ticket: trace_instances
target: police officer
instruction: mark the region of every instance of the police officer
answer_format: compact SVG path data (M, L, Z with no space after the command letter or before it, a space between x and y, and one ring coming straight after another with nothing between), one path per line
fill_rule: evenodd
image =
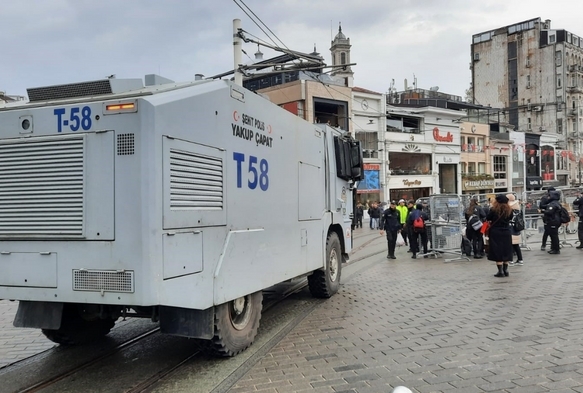
M552 254L560 254L560 247L558 234L558 230L561 225L560 214L561 205L559 204L560 192L554 190L549 192L549 201L544 210L544 217L546 232L551 240L551 250L547 253Z
M381 217L381 221L380 226L381 230L380 233L382 236L385 231L388 245L388 252L387 259L396 259L395 254L396 243L398 234L401 230L400 216L400 212L397 210L395 201L391 201L389 207L390 208L385 209Z
M549 230L549 226L547 220L546 210L550 202L550 193L555 191L555 187L548 187L547 194L542 196L539 203L539 207L540 211L543 215L542 220L543 218L544 232L542 238L541 251L545 251L547 239L550 235Z
M573 202L573 206L575 206L578 210L579 219L578 228L578 235L579 245L575 248L579 249L583 249L583 194L582 190L579 190L578 196Z

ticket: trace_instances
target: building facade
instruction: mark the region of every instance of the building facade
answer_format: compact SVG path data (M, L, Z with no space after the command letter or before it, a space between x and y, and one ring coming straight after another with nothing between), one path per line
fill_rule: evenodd
M563 29L553 29L550 21L536 18L473 35L471 46L472 96L474 103L501 109L504 121L514 126L514 131L525 133L524 157L526 190L540 189L545 186L581 184L580 170L583 157L583 140L581 130L583 94L583 39L576 35Z

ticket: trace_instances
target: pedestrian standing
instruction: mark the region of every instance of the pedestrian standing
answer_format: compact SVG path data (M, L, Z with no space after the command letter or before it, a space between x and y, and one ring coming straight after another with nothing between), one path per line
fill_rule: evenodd
M577 207L578 211L579 220L578 227L578 237L579 245L575 248L579 249L583 249L583 194L581 190L579 190L578 196L573 202L573 206Z
M375 230L379 228L379 221L381 213L381 211L379 205L375 202L374 201L368 211L368 213L370 217L370 229Z
M489 234L488 260L495 261L497 266L498 271L494 277L502 277L509 276L508 269L508 264L513 258L513 254L512 239L509 225L512 215L512 209L508 204L508 198L503 194L498 194L493 201L486 218L490 225Z
M429 217L426 213L422 211L423 207L421 203L418 203L413 211L409 214L406 225L411 229L411 235L410 242L412 254L411 258L416 259L417 255L421 248L423 249L423 254L427 254L429 252L427 247L428 243L426 226L425 222L429 221ZM415 222L419 219L423 220L422 221L422 226L418 226ZM421 241L421 245L419 244L419 240Z
M363 212L363 207L361 203L358 203L356 210L356 227L359 228L359 227L362 228L362 223L364 211Z
M549 236L549 229L548 225L546 221L546 217L545 213L549 203L550 203L550 193L556 190L554 187L549 187L546 194L541 197L539 204L539 211L542 215L543 225L544 230L541 245L541 251L545 251L546 247L547 240Z
M544 210L544 220L546 224L548 235L551 240L551 250L547 253L552 254L560 254L560 247L558 234L558 230L561 225L560 213L561 207L559 200L560 200L560 193L554 190L549 192L549 201L546 205L546 207Z
M509 265L512 266L521 266L524 264L521 250L520 245L522 239L521 236L521 231L520 227L524 225L524 218L523 214L521 210L520 203L513 194L507 194L506 196L509 200L508 204L512 209L512 215L510 228L512 236L512 246L517 258L516 262L511 261Z
M397 207L396 208L400 215L400 222L402 233L406 234L407 230L405 229L407 217L409 212L408 208L405 205L405 201L404 199L400 199ZM404 235L403 238L406 246L408 246L408 236Z
M380 233L382 236L385 231L386 235L388 247L388 252L387 259L396 259L395 252L396 247L396 243L399 232L401 232L400 213L396 208L396 204L395 201L391 201L388 208L384 210L380 221L381 229Z
M478 198L472 198L468 207L465 213L466 223L467 221L466 232L466 236L472 244L472 248L474 255L474 259L481 259L484 255L484 240L480 224L484 222L486 218L483 208L479 204Z

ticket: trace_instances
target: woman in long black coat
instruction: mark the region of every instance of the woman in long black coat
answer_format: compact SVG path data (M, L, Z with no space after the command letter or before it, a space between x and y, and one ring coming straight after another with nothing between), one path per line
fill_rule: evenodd
M495 261L497 265L498 271L494 277L502 277L509 276L508 269L508 264L513 258L512 235L509 226L510 221L512 217L512 209L508 204L508 199L505 195L499 194L492 203L492 205L487 215L486 220L490 222L489 241L488 260Z

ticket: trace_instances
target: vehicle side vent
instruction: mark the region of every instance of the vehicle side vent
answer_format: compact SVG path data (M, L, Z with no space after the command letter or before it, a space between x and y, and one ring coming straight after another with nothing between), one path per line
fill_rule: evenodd
M135 153L134 134L117 134L117 156L124 155L132 155Z
M0 141L0 239L4 237L45 238L72 237L80 238L84 236L85 139L82 135L69 137L47 137Z
M78 291L109 292L113 292L134 293L134 271L98 270L75 269L73 272L73 290Z
M171 210L219 210L223 208L223 163L220 158L207 156L200 154L173 149L170 149L170 206Z
M27 91L30 103L31 102L54 100L69 98L86 97L108 94L112 94L110 79L86 82L60 85L34 88L28 88Z

